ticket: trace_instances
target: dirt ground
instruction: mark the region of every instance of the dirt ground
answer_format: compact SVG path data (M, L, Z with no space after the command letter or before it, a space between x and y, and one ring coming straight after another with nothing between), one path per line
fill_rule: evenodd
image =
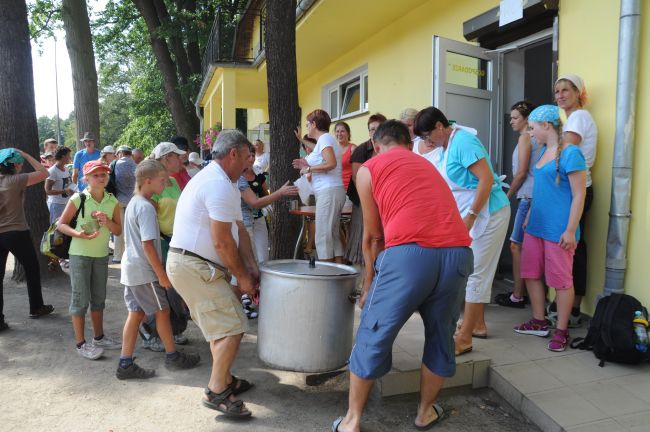
M347 375L343 374L318 386L307 386L305 374L268 369L258 358L256 351L256 322L252 321L251 332L245 336L234 369L235 373L254 382L256 387L241 396L255 416L246 422L231 421L200 405L200 399L209 376L211 360L207 344L202 338L199 330L191 321L187 333L191 343L184 349L199 352L202 358L200 367L190 371L170 372L164 368L164 354L136 348L139 365L156 368L157 377L147 381L119 381L114 376L120 351L107 351L103 358L93 362L82 358L74 352L74 338L67 310L69 299L69 281L65 274L44 283L44 299L56 307L53 315L36 320L29 319L25 285L10 281L12 264L10 259L4 284L5 314L10 329L0 334L0 431L173 431L177 430L210 431L328 431L334 418L344 414L347 406ZM535 427L527 422L490 389L444 391L439 401L447 413L447 419L433 429L439 431L537 431ZM417 394L380 399L374 395L369 404L362 427L364 431L412 431L417 401ZM119 283L119 266L111 266L105 316L105 333L120 338L126 312ZM87 339L92 336L87 327Z

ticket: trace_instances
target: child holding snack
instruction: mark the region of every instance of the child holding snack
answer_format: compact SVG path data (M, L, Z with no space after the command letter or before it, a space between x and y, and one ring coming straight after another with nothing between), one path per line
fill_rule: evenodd
M118 236L122 230L120 213L117 199L105 190L109 177L110 168L96 160L87 162L83 167L83 176L88 185L83 192L74 194L67 204L59 220L58 230L72 238L69 253L70 276L72 291L71 302L69 310L75 335L77 353L86 359L94 360L102 356L104 349L119 349L122 344L104 334L103 323L103 312L105 305L108 270L109 240L110 232ZM89 304L94 337L90 343L85 341L85 317ZM74 226L69 225L78 211L78 216Z

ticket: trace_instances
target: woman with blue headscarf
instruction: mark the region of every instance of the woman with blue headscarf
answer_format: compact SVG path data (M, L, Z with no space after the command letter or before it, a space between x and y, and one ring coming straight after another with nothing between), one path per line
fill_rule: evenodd
M8 329L3 313L3 282L8 254L11 252L15 259L23 265L25 271L30 309L30 318L36 318L49 314L53 311L53 307L43 303L38 259L32 241L24 210L24 192L27 187L43 182L49 175L47 169L31 156L15 148L0 149L0 331ZM30 173L21 173L25 160L36 170Z

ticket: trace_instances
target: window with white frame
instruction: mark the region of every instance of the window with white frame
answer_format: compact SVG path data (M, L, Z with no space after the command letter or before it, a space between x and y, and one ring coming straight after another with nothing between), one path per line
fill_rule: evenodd
M329 113L333 121L343 119L367 112L368 110L368 67L365 65L328 84L323 89L323 106Z

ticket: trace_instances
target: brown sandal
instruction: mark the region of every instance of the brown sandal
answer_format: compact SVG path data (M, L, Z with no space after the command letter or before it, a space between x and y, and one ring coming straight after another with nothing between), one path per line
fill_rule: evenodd
M243 401L239 400L232 401L228 398L233 394L231 387L228 387L223 393L217 393L213 392L208 388L205 389L206 398L202 399L202 404L207 407L221 412L228 417L237 418L248 418L253 414L245 407Z

